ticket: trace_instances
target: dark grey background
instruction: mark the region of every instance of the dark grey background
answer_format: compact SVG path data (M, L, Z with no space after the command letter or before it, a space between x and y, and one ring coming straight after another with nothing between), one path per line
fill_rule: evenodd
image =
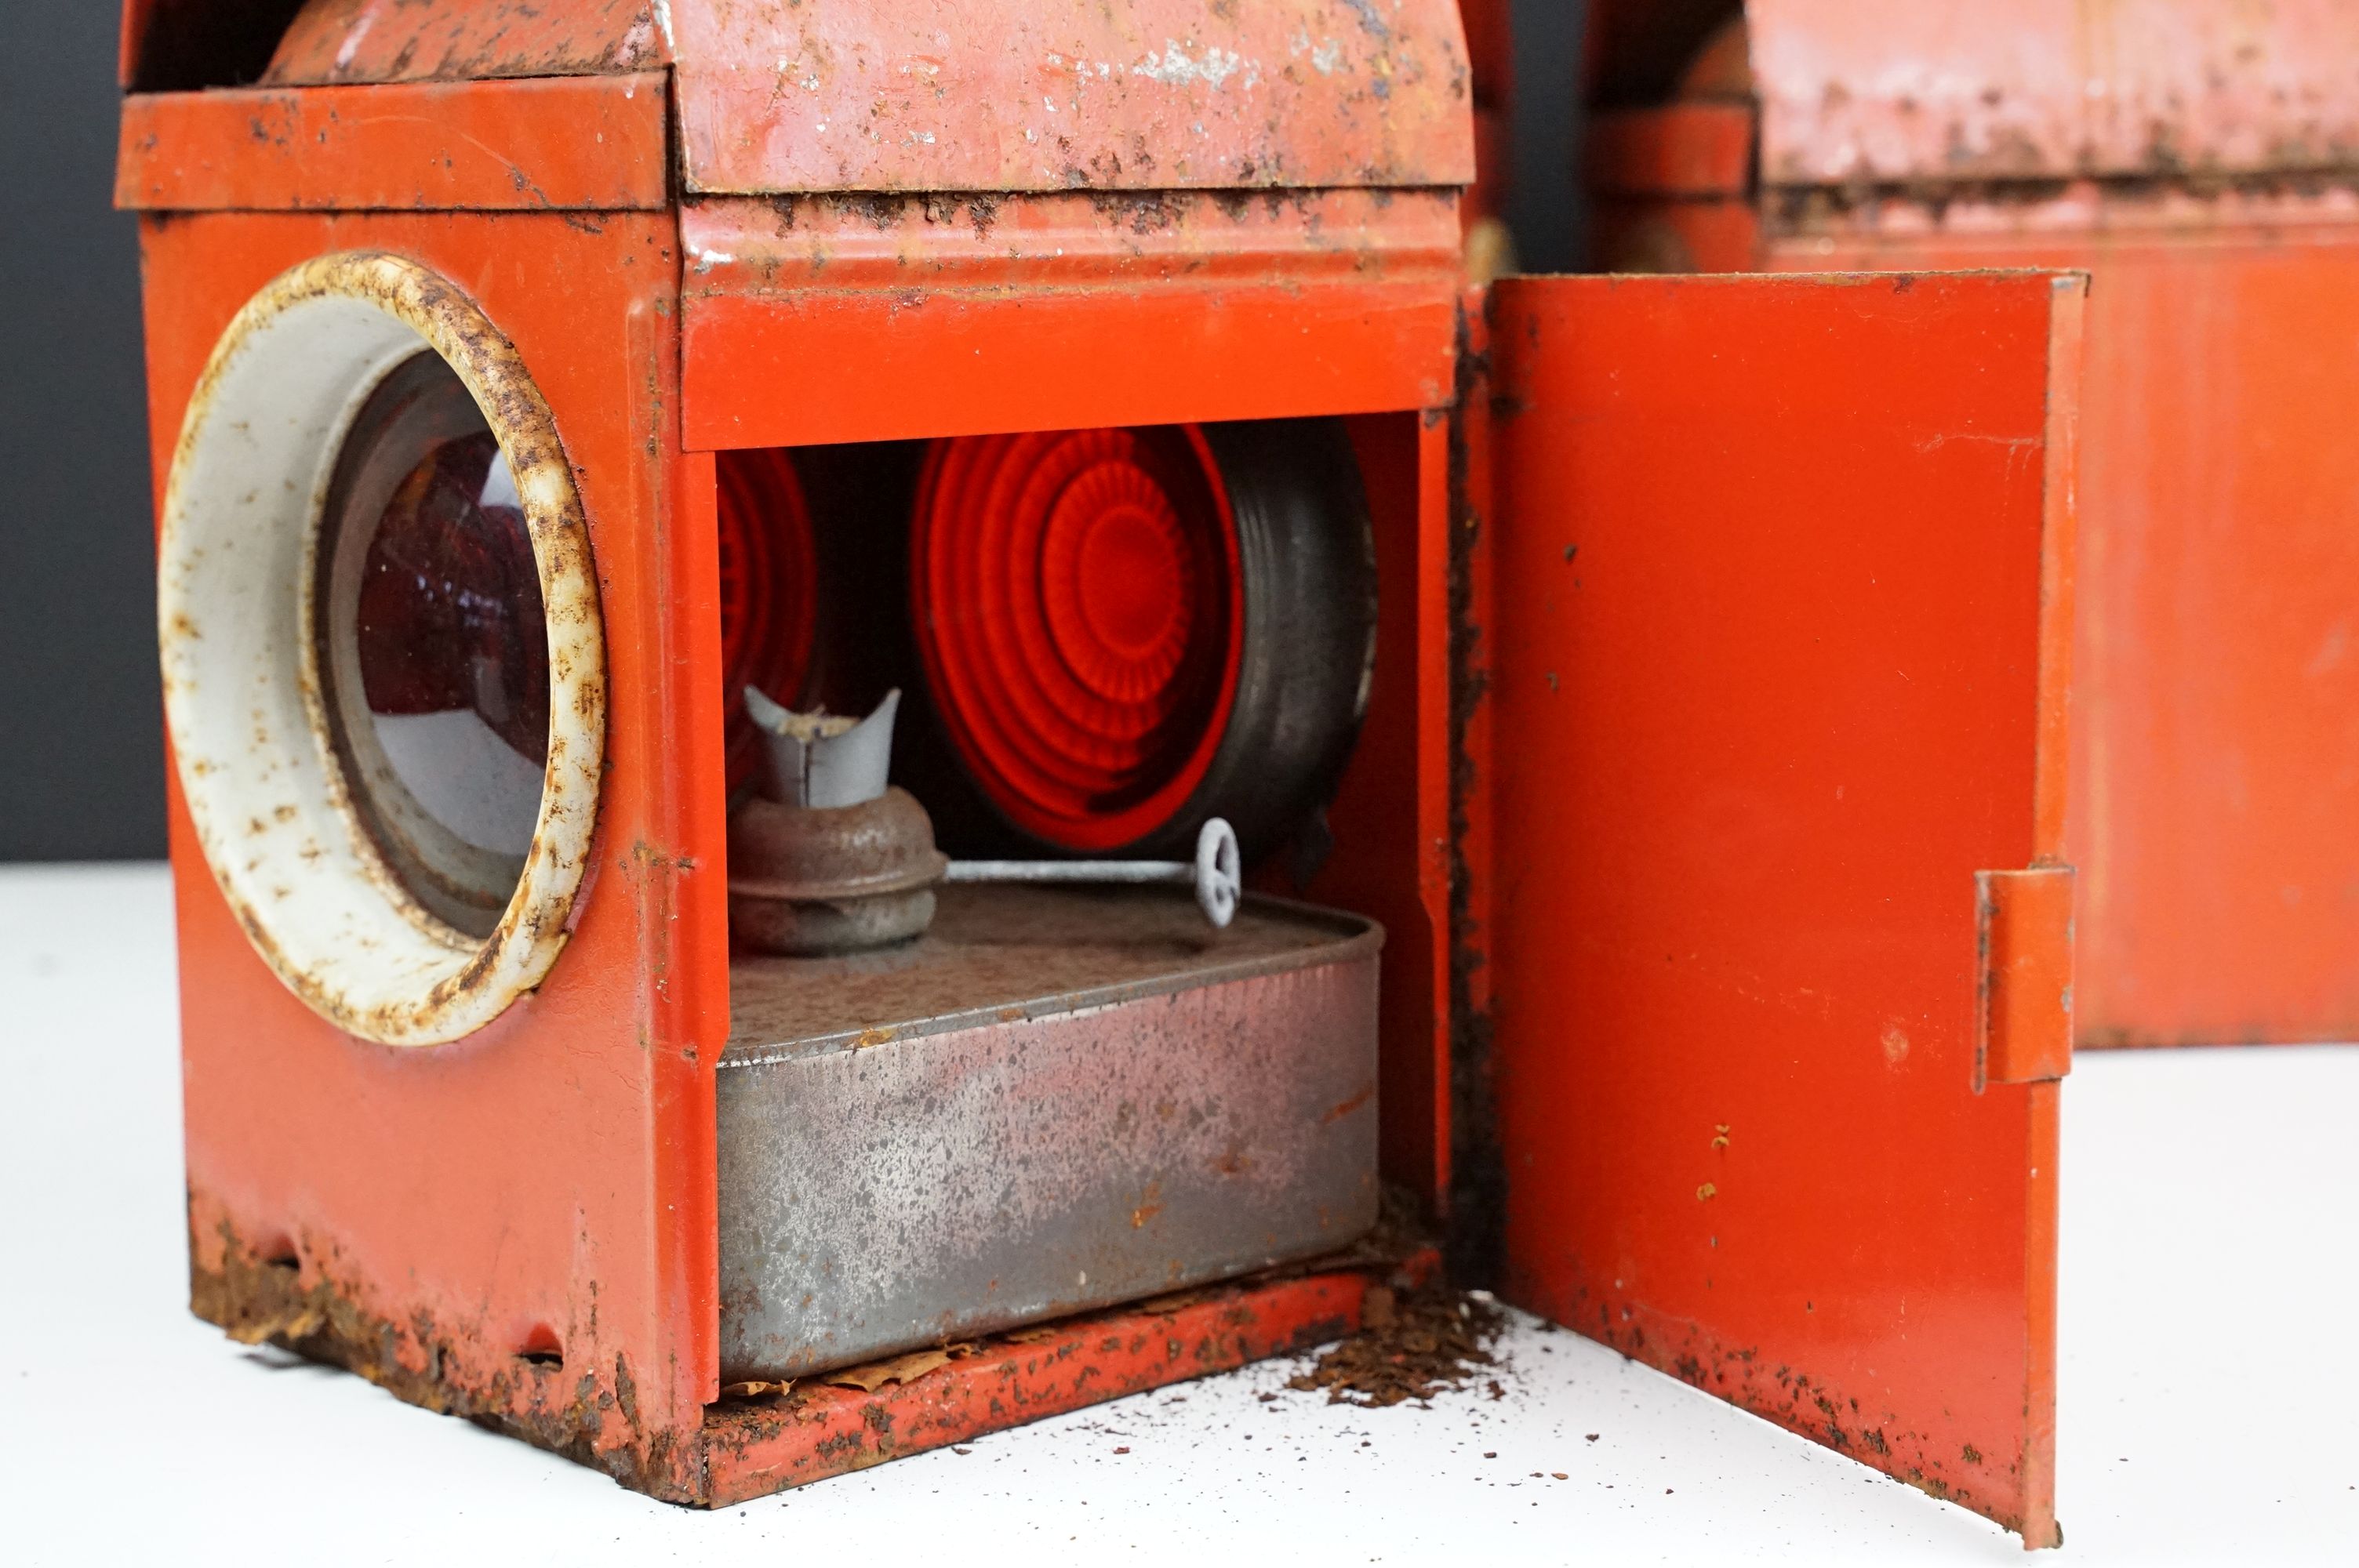
M1521 267L1527 272L1567 272L1579 266L1583 240L1582 212L1577 172L1582 118L1579 102L1582 47L1587 10L1586 0L1510 0L1515 54L1510 110L1512 168L1504 207Z
M160 720L153 633L152 506L145 409L135 222L110 208L118 97L114 76L118 9L105 0L0 5L0 148L6 148L7 220L0 234L0 469L6 509L0 516L0 861L147 858L165 852ZM1514 0L1517 49L1514 119L1517 146L1508 211L1526 267L1567 270L1577 254L1578 222L1572 176L1581 0Z
M164 849L159 697L154 648L151 518L135 224L110 210L117 96L114 80L117 12L106 0L0 4L0 148L6 148L6 222L0 230L0 860L158 857Z

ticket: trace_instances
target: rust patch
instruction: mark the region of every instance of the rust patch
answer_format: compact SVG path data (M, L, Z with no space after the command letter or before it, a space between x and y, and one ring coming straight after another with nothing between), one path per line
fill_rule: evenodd
M712 1506L725 1505L1122 1396L1234 1368L1251 1360L1336 1340L1359 1326L1367 1262L1355 1258L1326 1260L1321 1271L1286 1271L1203 1291L1021 1329L973 1344L919 1354L929 1362L908 1379L878 1379L873 1390L807 1385L778 1397L727 1401L707 1411L703 1453Z
M1878 1413L1844 1391L1792 1367L1766 1363L1755 1348L1725 1346L1688 1324L1658 1321L1658 1336L1648 1335L1642 1308L1595 1301L1586 1293L1559 1320L1590 1338L1815 1442L1825 1444L1936 1498L1957 1502L2020 1533L2024 1522L2012 1506L2021 1460L1989 1466L1984 1450L1969 1441L1955 1450L1905 1424L1892 1412ZM1983 1474L1973 1474L1948 1456L1953 1453Z
M371 1311L358 1290L339 1282L318 1260L332 1249L310 1248L311 1266L250 1245L224 1219L210 1249L191 1236L190 1307L241 1345L270 1344L307 1358L356 1373L406 1402L480 1423L600 1470L626 1486L669 1502L698 1503L704 1487L694 1435L643 1426L628 1364L618 1353L610 1371L592 1364L574 1370L548 1350L517 1354L486 1378L466 1376L461 1344L421 1311L405 1324ZM216 1269L201 1261L210 1250L220 1259Z
M1473 872L1466 848L1470 827L1470 802L1488 782L1480 777L1468 736L1488 691L1485 633L1475 614L1473 564L1486 522L1473 505L1469 438L1463 416L1451 420L1447 459L1449 506L1449 956L1451 1204L1449 1262L1452 1278L1470 1285L1494 1287L1504 1272L1506 1164L1499 1140L1494 1074L1494 1023L1489 1011L1476 1002L1474 975L1485 961L1484 940L1473 911ZM1490 354L1474 352L1472 324L1462 305L1458 319L1456 406L1462 411L1492 395Z
M538 1332L515 1354L484 1357L479 1334L450 1332L421 1310L403 1320L368 1306L366 1292L340 1277L333 1245L316 1237L245 1238L226 1219L203 1234L191 1199L191 1310L243 1344L266 1344L360 1375L408 1403L471 1421L572 1459L662 1501L716 1508L1094 1403L1336 1340L1358 1329L1371 1276L1413 1292L1433 1278L1435 1254L1399 1219L1343 1252L1223 1284L930 1349L816 1380L745 1382L724 1388L694 1433L648 1425L627 1358L598 1353L595 1308L565 1346Z
M1372 1286L1364 1295L1361 1332L1323 1354L1311 1370L1289 1379L1288 1387L1303 1391L1326 1391L1329 1403L1381 1409L1409 1400L1429 1401L1437 1391L1460 1390L1498 1362L1490 1348L1504 1326L1504 1314L1488 1297L1431 1284L1398 1296L1386 1286Z

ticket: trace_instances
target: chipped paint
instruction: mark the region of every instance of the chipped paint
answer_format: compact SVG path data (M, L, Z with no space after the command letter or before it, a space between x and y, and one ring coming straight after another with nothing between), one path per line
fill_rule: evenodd
M1257 61L1248 62L1234 50L1224 51L1216 47L1206 47L1201 57L1193 59L1177 40L1168 41L1161 56L1151 55L1130 68L1130 74L1171 86L1200 82L1217 92L1242 70L1245 76L1244 86L1248 91L1260 84L1261 68Z
M375 19L373 1L371 9L361 16L338 48L334 59L334 70L340 73L349 70Z
M686 189L705 194L765 194L847 189L912 191L1451 187L1472 180L1471 70L1450 0L1267 0L1238 7L1151 0L1118 7L1006 7L946 41L932 0L878 0L856 9L752 0L732 6L679 0L677 78L681 170Z
M1344 65L1342 46L1332 37L1321 37L1315 45L1307 30L1298 30L1289 42L1289 53L1296 59L1308 58L1313 69L1322 76L1332 76Z

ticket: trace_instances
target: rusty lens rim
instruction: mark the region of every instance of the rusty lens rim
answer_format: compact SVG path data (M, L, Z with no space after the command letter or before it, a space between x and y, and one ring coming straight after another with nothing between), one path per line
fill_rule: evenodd
M182 795L214 880L261 957L305 1003L344 1033L391 1045L437 1045L481 1030L545 979L565 946L594 829L607 716L603 626L585 514L550 412L511 343L460 287L407 257L365 251L323 256L297 265L265 287L228 326L191 396L168 483L159 547L158 624L167 721ZM324 704L316 649L314 589L326 492L353 418L386 375L429 350L458 373L499 443L522 500L546 610L550 716L549 753L534 836L514 893L489 936L472 937L435 917L386 862L347 791Z

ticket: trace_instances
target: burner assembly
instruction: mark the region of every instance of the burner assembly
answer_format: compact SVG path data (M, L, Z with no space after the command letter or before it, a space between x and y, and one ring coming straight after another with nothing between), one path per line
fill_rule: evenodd
M1137 860L950 861L936 849L930 819L909 794L886 784L897 690L864 721L788 712L749 687L743 698L765 735L766 766L761 792L736 810L731 840L733 936L756 950L801 956L864 949L919 935L931 922L934 884L943 881L1189 886L1211 925L1225 928L1234 916L1241 892L1241 854L1233 827L1218 816L1202 824L1192 862Z
M1245 482L1245 525L1207 435L1194 428L1111 429L933 442L926 450L910 530L911 616L930 703L959 765L945 787L972 789L1049 860L951 860L917 796L891 781L899 688L862 719L793 711L750 685L735 699L757 740L753 789L733 806L728 848L734 1023L719 1077L722 1376L728 1384L763 1384L1337 1250L1374 1224L1377 930L1367 923L1258 899L1244 905L1239 835L1207 806L1245 812L1268 836L1322 801L1364 711L1375 628L1373 546L1348 446L1335 428L1305 421L1293 429L1222 432ZM1156 847L1186 836L1189 860L1084 859L1089 849ZM788 538L813 524L799 508L779 517ZM1288 719L1294 744L1267 743Z
M141 213L183 1006L191 1301L201 1316L577 1458L658 1498L712 1507L1340 1336L1440 1268L2036 1535L2050 1522L2055 1098L2069 1055L2069 870L2056 862L2076 279L2029 273L1888 280L1467 278L1461 195L1473 172L1471 67L1450 0L992 5L947 24L915 0L129 3L119 201Z

